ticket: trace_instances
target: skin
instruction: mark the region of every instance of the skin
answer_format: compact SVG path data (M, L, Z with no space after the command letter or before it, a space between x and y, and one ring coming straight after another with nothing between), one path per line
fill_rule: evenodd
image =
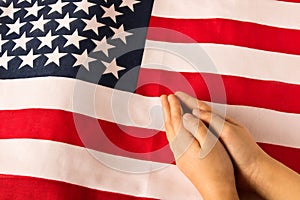
M176 95L162 95L161 98L165 119L166 134L172 150L176 159L176 163L179 168L190 180L202 195L204 199L238 199L237 188L246 189L255 192L265 199L299 199L300 195L300 175L280 163L269 156L258 146L248 130L236 121L228 117L223 117L213 112L209 105L182 92L177 92ZM180 102L192 111L192 114L183 114ZM208 130L207 125L219 136L219 140Z
M204 199L226 199L231 200L238 199L235 183L233 166L230 160L230 158L220 141L217 141L214 147L206 157L199 159L200 152L206 136L207 135L214 137L207 129L205 125L195 117L191 115L187 115L183 118L179 101L174 95L166 96L165 95L161 97L165 118L165 126L168 140L172 150L176 159L176 163L179 168L191 181L202 195ZM193 124L199 122L197 127L198 131L193 129ZM194 137L189 131L197 131ZM179 141L183 141L183 145Z

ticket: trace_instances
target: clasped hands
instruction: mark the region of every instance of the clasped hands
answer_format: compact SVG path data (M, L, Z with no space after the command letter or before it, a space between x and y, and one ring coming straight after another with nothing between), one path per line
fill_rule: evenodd
M165 124L166 134L172 151L176 160L176 164L179 168L189 179L201 194L204 199L231 199L229 200L239 199L239 190L245 190L255 192L262 197L268 199L293 199L300 196L300 180L299 175L286 167L269 156L258 146L248 130L236 121L228 117L223 117L213 112L209 105L182 92L178 92L173 95L162 95L161 98L165 120ZM287 181L287 184L297 184L294 193L289 190L289 194L283 194L285 189L281 184L281 181ZM181 103L193 112L191 114L182 112ZM274 181L273 172L279 173L278 178Z

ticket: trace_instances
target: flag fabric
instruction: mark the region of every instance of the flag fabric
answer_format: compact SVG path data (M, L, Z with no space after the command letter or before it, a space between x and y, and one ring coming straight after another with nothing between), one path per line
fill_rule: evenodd
M175 2L170 0L72 0L8 0L0 2L0 32L1 36L0 79L0 199L181 199L202 199L200 194L174 164L174 160L164 133L163 120L158 95L182 90L203 100L211 102L216 109L237 119L249 129L260 146L270 155L300 173L300 137L298 133L300 116L300 86L300 50L300 5L298 1L254 0L235 1L213 0L188 0Z

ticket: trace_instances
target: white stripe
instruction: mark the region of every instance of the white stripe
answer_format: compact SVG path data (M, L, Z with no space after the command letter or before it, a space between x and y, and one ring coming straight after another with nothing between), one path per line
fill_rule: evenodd
M300 4L270 0L243 0L239 1L225 0L191 0L177 1L174 4L174 0L155 0L152 13L153 16L172 18L188 18L195 19L222 18L250 22L272 26L283 28L296 29L300 29L299 19L300 21Z
M4 174L28 176L65 182L99 190L125 194L136 196L163 199L196 199L201 199L200 195L193 186L175 165L170 165L164 164L164 167L159 170L146 173L137 174L118 171L104 165L94 157L84 148L56 142L50 141L23 139L12 139L8 140L0 140L0 173ZM128 158L115 156L98 152L102 159L116 160L126 165L140 165L141 163L150 167L162 164L145 161L136 160Z
M159 69L163 70L183 72L198 72L217 73L227 75L237 76L263 80L272 80L294 84L300 84L300 56L252 49L230 45L210 44L187 44L162 42L147 40L143 58L142 67L145 68ZM213 64L207 62L207 58L212 60Z
M300 126L299 119L300 121L300 114L295 114L279 112L266 109L252 107L242 106L237 106L227 105L227 115L230 116L238 121L246 127L247 127L257 142L261 142L266 143L291 147L300 148L300 135L297 131Z
M41 77L39 78L20 79L4 80L0 80L0 94L2 94L0 100L0 110L11 110L31 108L43 108L64 110L77 113L111 122L115 122L119 124L144 128L144 127L162 130L163 128L163 120L162 113L154 117L152 110L155 107L161 106L158 98L152 98L113 89L75 79L58 77ZM150 114L155 118L154 122L151 116L149 119Z
M11 110L31 108L47 108L63 110L74 112L124 125L155 129L156 130L163 130L163 117L159 98L155 97L146 97L125 92L122 92L88 83L82 81L65 78L49 77L45 78L22 79L10 80L4 80L0 81L0 94L4 94L0 99L0 109L5 110ZM295 130L300 130L300 114L285 113L266 109L243 106L229 105L226 106L227 114L232 117L237 119L248 127L257 141L293 147L300 148L300 134ZM74 88L80 87L80 90L75 89L76 96L81 98L74 100ZM26 90L23 88L31 88Z

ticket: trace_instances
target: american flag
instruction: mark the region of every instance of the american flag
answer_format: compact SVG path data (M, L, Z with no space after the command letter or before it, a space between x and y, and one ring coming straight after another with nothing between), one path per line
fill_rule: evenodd
M176 167L165 136L159 95L182 90L225 110L227 114L237 119L249 129L259 144L267 153L300 173L300 136L297 131L300 127L300 67L300 1L252 0L234 1L224 0L187 0L183 1L165 0L51 0L1 0L0 5L0 95L0 199L173 199L201 199L201 196Z

